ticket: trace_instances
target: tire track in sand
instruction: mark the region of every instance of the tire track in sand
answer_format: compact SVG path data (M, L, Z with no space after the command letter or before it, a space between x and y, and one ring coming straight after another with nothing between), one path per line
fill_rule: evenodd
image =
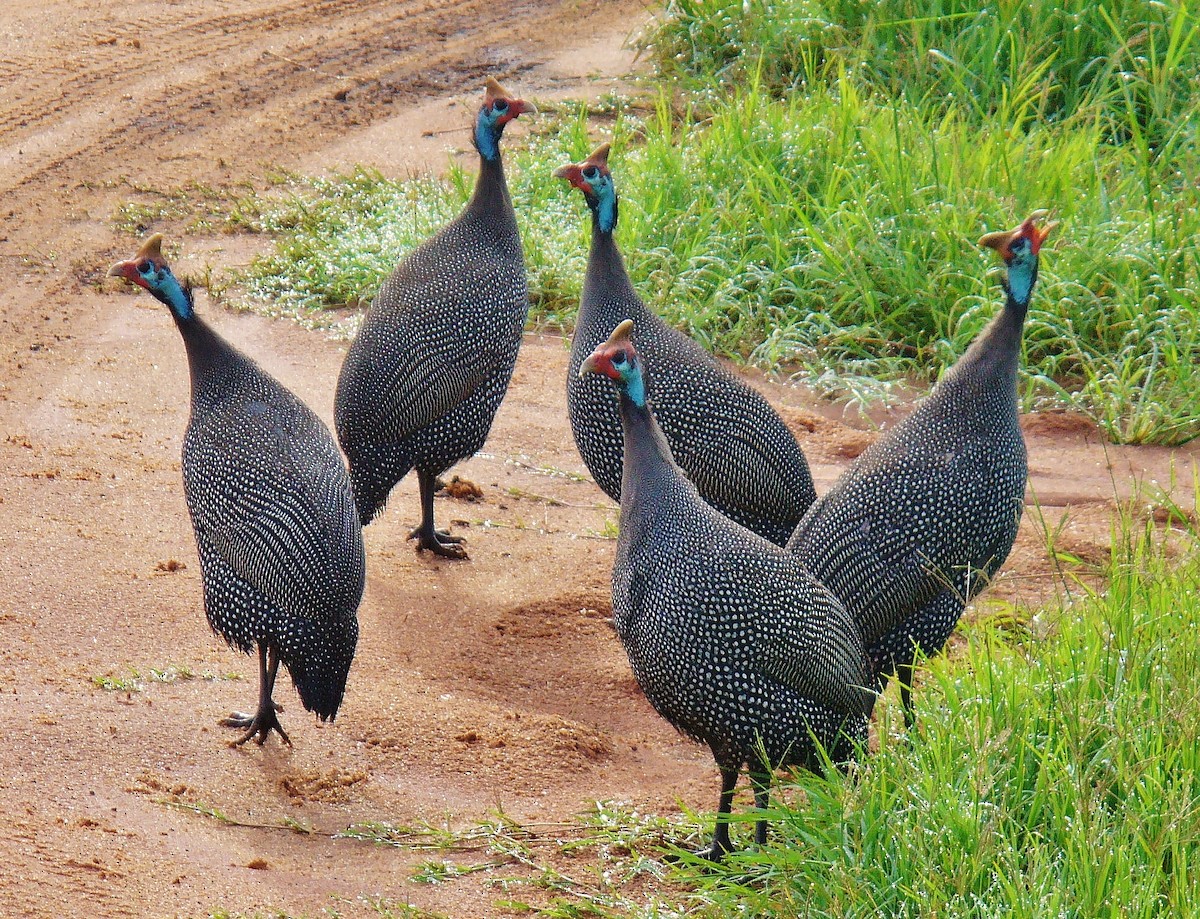
M290 0L230 11L228 2L197 10L191 5L154 7L155 15L89 23L53 48L53 62L37 64L46 48L0 61L0 76L12 89L0 103L0 197L53 176L67 179L66 194L74 183L99 183L131 170L139 161L246 155L248 134L308 131L314 147L350 124L365 124L390 111L384 104L412 89L444 88L506 66L511 56L503 51L571 12L562 3L523 2L503 10L482 0L431 0L402 4L380 0Z

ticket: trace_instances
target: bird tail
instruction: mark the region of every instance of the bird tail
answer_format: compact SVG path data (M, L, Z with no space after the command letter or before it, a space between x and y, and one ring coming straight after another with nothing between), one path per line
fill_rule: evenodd
M329 622L306 621L290 638L282 649L280 657L287 668L305 709L314 712L323 721L333 721L343 700L347 679L357 642L358 628L356 617L351 612L349 624L344 620Z
M350 476L360 523L365 526L374 520L384 508L391 490L413 467L412 460L405 454L400 452L395 444L370 444L366 445L344 446L349 462Z

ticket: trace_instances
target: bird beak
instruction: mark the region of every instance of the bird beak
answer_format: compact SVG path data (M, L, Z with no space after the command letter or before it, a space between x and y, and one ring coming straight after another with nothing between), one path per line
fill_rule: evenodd
M110 277L117 277L132 281L136 280L134 277L135 273L133 261L125 260L112 265L105 276Z
M553 176L566 181L573 187L583 192L587 197L593 194L592 190L583 179L582 172L578 164L567 164L554 170Z
M1059 221L1053 221L1040 228L1035 226L1031 228L1030 238L1032 251L1035 255L1039 252L1042 245L1049 236L1053 229L1059 225Z
M587 357L581 366L579 373L581 380L587 373L600 373L595 353Z
M534 115L540 114L537 106L531 102L523 100L512 100L512 108L516 109L515 115L527 114Z

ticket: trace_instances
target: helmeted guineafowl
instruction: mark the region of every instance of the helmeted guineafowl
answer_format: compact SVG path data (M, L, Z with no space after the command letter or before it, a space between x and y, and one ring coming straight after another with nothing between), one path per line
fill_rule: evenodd
M800 446L781 418L759 393L738 379L696 342L669 326L646 307L633 288L613 236L618 217L618 199L607 161L609 145L604 143L585 162L563 166L553 173L582 191L592 214L591 250L571 352L567 385L568 409L576 446L597 484L614 500L620 502L622 466L621 426L616 393L598 377L578 374L585 359L626 317L635 321L638 349L649 372L649 393L657 418L678 463L697 488L702 498L722 513L782 547L815 497L809 467Z
M709 746L722 776L715 835L706 855L719 860L730 848L728 817L740 768L748 763L758 805L767 807L771 767L789 765L818 766L817 739L835 761L848 758L866 737L867 718L874 701L864 649L858 630L837 599L785 550L724 516L704 501L678 465L647 401L653 385L631 340L633 322L626 320L581 365L580 372L610 378L617 386L624 441L620 528L612 580L614 622L637 679L655 709L680 731ZM766 822L756 825L756 840L766 842Z
M952 632L966 603L987 585L1008 556L1015 539L1024 502L1027 473L1026 449L1018 421L1017 374L1023 323L1037 277L1039 250L1054 225L1035 225L1046 212L1037 211L1014 231L984 235L979 244L996 249L1007 265L1006 305L913 413L863 453L806 515L787 546L798 559L841 599L862 630L878 688L894 673L899 681L906 724L913 724L911 697L912 667L917 657L939 654Z
M261 745L274 729L289 746L290 740L279 723L272 694L279 661L287 667L305 708L331 721L340 707L358 636L357 610L365 582L364 546L349 478L329 430L303 402L249 358L230 345L195 313L190 288L178 282L161 254L161 235L151 236L132 259L113 265L108 273L145 288L169 308L185 344L191 379L191 412L182 449L183 481L201 564L205 609L210 626L235 648L249 654L257 647L260 676L258 709L254 716L236 713L221 723L246 730L236 744L254 738Z
M383 509L391 489L414 467L418 472L422 509L422 522L411 534L419 547L453 559L465 557L460 538L435 529L433 503L437 475L482 448L512 375L528 308L527 282L517 222L505 180L499 144L506 123L535 107L510 95L491 78L472 135L481 160L473 197L460 215L402 260L377 293L342 367L336 390L334 426L347 457L361 521L366 525Z

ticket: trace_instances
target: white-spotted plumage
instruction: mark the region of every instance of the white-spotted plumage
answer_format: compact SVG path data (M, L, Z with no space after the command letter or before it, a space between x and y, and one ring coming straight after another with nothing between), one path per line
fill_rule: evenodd
M482 448L513 373L528 309L528 295L522 247L498 146L504 123L532 106L508 96L492 80L476 127L481 169L472 200L458 217L401 261L376 296L341 369L335 400L335 427L347 455L362 523L369 523L382 509L393 486L414 468L420 473L423 510L419 547L457 557L464 553L433 530L432 495L434 477Z
M649 399L678 464L696 486L701 497L723 514L781 546L816 497L807 461L792 432L762 395L732 374L694 340L667 325L646 306L633 288L613 236L619 204L607 162L608 145L602 146L581 164L563 167L555 173L581 190L592 212L593 231L589 261L571 352L567 383L568 409L576 446L597 484L614 500L620 501L623 447L617 395L602 379L578 374L583 362L625 318L634 321L637 347L648 373Z
M1008 234L989 234L982 242L999 249L1009 269L1005 307L911 415L864 452L805 516L787 545L797 558L839 597L861 628L878 688L893 674L899 675L906 718L911 724L911 668L916 657L940 654L967 603L993 579L1012 548L1023 509L1027 474L1026 446L1018 423L1017 374L1023 323L1037 275L1037 252L1050 230L1033 225L1038 214Z
M730 795L740 769L748 763L760 803L765 803L770 768L785 765L819 766L818 743L836 761L850 757L866 735L866 722L873 700L861 636L839 601L783 549L724 516L703 500L675 461L648 402L638 399L643 374L638 355L628 337L629 323L622 323L609 341L596 350L580 369L617 383L625 444L619 537L613 571L614 622L639 684L657 711L679 730L710 747L722 775L722 792L711 855L719 858L729 847L727 820ZM759 823L758 838L765 839L765 823Z
M329 430L298 398L210 329L197 328L186 333L192 373L192 410L184 440L182 464L186 498L193 522L205 586L205 606L210 625L231 644L249 654L260 641L274 646L293 679L306 708L329 720L340 706L357 639L357 608L366 579L362 536L348 476Z
M365 559L362 536L349 478L329 430L301 400L196 316L189 291L177 282L161 255L161 237L154 236L132 260L116 264L109 272L143 286L169 307L185 344L191 379L191 409L182 452L183 484L200 557L206 615L212 628L243 653L258 650L263 667L258 714L231 720L262 743L272 729L288 740L276 718L272 694L275 666L281 661L291 675L304 706L325 721L334 718L341 704L358 637L357 610L365 582Z

